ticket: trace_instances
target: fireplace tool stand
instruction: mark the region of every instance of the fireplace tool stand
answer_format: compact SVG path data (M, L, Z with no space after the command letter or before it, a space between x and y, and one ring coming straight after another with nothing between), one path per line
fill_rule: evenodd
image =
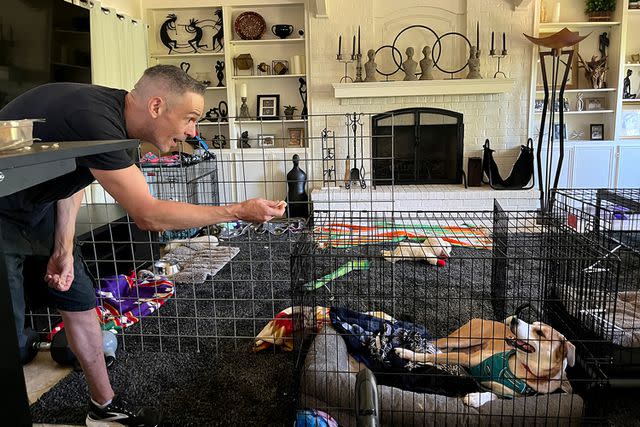
M352 185L357 185L359 184L362 189L366 189L363 146L363 125L361 120L362 114L359 114L355 113L345 115L346 119L347 135L347 146L348 150L347 163L349 159L349 145L353 139L353 166L349 171L345 171L345 189L350 189ZM357 152L358 132L358 126L360 129L360 168L357 167L357 162L358 156Z

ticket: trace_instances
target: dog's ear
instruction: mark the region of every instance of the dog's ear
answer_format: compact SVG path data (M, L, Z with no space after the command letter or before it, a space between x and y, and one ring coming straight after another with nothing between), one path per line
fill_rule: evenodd
M575 363L575 353L576 349L574 345L568 341L565 341L564 345L565 347L565 352L567 359L568 366L572 367Z

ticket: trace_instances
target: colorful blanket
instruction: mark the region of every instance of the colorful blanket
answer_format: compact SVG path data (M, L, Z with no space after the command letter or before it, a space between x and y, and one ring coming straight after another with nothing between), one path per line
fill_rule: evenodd
M471 247L483 249L492 249L492 239L488 229L470 224L464 224L457 226L443 226L426 224L398 223L383 222L370 225L359 225L344 223L331 223L315 226L313 230L315 243L321 248L346 248L363 245L399 242L406 239L421 240L431 237L439 237L453 245L458 246Z
M102 329L116 334L120 331L139 322L140 318L149 315L161 307L174 293L174 284L164 277L155 275L151 272L146 270L139 270L140 278L136 279L134 272L131 276L123 275L113 276L100 279L100 284L96 292L96 312ZM51 341L54 335L64 328L64 322L59 322L46 337L47 341Z
M174 293L174 283L161 276L156 276L149 272L141 271L140 278L136 279L135 275L121 275L100 279L100 287L96 290L97 302L96 310L103 330L107 330L115 333L138 322L141 317L150 315L162 306Z

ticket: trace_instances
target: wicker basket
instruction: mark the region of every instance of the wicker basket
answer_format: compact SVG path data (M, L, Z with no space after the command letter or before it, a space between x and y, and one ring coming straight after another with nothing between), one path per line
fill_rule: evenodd
M589 12L588 14L590 23L591 22L606 22L611 21L612 12L608 11L598 11L596 12Z

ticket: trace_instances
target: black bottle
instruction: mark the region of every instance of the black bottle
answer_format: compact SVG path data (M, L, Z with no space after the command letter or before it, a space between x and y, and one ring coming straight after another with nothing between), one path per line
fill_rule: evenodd
M309 214L308 196L305 190L307 179L307 175L299 166L299 157L296 153L292 158L294 166L288 173L287 178L288 189L287 200L289 217L299 217L308 218Z

